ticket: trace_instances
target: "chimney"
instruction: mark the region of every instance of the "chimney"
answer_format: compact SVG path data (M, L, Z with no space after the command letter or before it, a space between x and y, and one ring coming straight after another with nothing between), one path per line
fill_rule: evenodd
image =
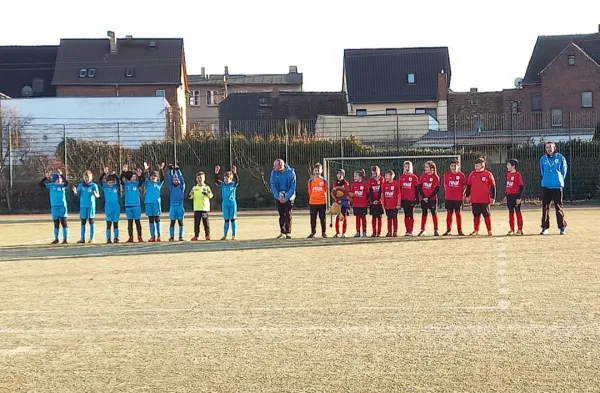
M114 31L108 31L107 34L108 38L109 36L110 53L116 53L117 49L117 40Z
M448 88L449 90L448 81L448 75L442 69L442 71L438 76L438 100L441 101L447 100Z
M228 66L225 66L224 69L224 75L229 75L229 71Z
M476 88L470 88L470 93L477 93L478 91L478 89Z
M294 74L298 73L298 69L297 66L292 65L290 66L289 67L289 72L290 74Z
M600 34L600 23L598 26L598 34Z
M205 67L201 67L201 77L204 78L205 78L206 74L205 73Z
M133 36L131 35L126 35L126 39L131 40L133 39Z

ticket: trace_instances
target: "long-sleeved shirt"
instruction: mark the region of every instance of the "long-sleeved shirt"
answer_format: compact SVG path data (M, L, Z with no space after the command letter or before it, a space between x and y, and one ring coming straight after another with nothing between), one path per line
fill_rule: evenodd
M183 204L184 199L185 187L185 182L184 177L180 169L176 168L169 170L167 174L167 182L169 187L170 193L170 205L179 205ZM173 181L176 176L179 179L180 183L176 186Z
M273 197L278 200L283 196L284 202L295 201L296 195L297 177L293 168L286 164L283 171L272 170L271 174L270 183Z

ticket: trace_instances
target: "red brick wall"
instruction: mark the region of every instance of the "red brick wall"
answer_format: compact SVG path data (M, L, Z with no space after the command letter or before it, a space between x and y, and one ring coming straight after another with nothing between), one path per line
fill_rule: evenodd
M600 67L596 64L585 54L575 46L571 45L558 57L550 65L542 74L542 103L544 111L550 111L553 109L562 109L563 113L570 112L579 112L592 111L600 109ZM593 108L583 108L581 105L581 93L591 91L593 94ZM568 58L571 54L575 56L575 65L568 66Z
M502 119L503 107L503 99L502 92L448 92L448 104L449 130L462 130L466 131L474 129L476 121L481 121L486 124L485 129L502 129L503 125Z

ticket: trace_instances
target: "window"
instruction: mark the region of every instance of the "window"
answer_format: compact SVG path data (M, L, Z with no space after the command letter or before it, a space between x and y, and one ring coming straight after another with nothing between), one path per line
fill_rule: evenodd
M247 90L239 89L237 89L233 92L238 93L247 93Z
M571 66L575 65L575 56L573 55L569 55L568 58L568 65Z
M160 89L155 91L155 95L158 97L165 97L166 95L166 94L165 90Z
M206 101L206 105L209 106L215 106L218 104L217 101L217 96L218 92L216 91L209 90L208 92L207 90Z
M33 86L32 84L33 90L33 92L38 93L43 92L44 88L44 79L41 78L37 78L33 80Z
M531 96L531 111L534 112L541 112L542 110L542 96L540 95L535 95Z
M366 116L367 114L367 110L365 109L357 109L356 112L356 116Z
M126 77L133 77L135 72L134 73L134 68L132 67L128 67L127 69L126 67L126 71L125 73Z
M211 123L210 126L211 132L214 136L215 135L218 133L218 125L214 123Z
M435 108L418 108L416 109L415 110L415 114L427 114L431 116L432 118L437 120L437 109Z
M407 80L408 84L415 84L415 74L410 73L409 75L408 73Z
M591 92L583 92L581 95L581 104L583 108L592 108L593 104L593 93Z
M94 78L96 74L96 69L94 68L92 68L88 70L88 77L90 78Z
M518 101L512 101L511 104L511 112L512 114L516 114L520 112L520 102Z
M267 107L269 106L269 102L268 102L267 98L262 97L262 98L259 99L259 106L262 107Z
M189 106L199 106L200 104L200 91L190 91L189 100Z
M552 109L552 127L562 127L562 123L563 117L562 109Z
M88 77L87 76L87 69L83 68L84 69L80 69L79 73L79 77L82 78Z
M478 104L478 100L476 99L469 99L469 104L473 106L479 105Z
M395 115L397 114L397 110L394 108L387 108L386 111L386 115Z

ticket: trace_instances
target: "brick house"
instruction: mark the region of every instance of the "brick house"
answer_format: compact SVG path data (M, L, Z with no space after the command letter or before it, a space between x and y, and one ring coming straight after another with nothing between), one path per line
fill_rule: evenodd
M303 88L303 74L298 72L297 66L290 66L288 74L229 74L229 70L226 66L223 74L206 74L203 67L200 75L188 75L189 90L188 109L187 108L188 123L191 130L199 130L217 133L219 121L219 105L228 95L236 93L268 92L279 91L294 91L301 92Z
M526 130L563 129L593 129L599 123L600 103L600 28L598 33L577 35L539 36L531 56L525 75L516 88L495 92L477 92L475 88L468 93L449 92L448 103L451 129L467 127L473 116L481 118L482 125L489 130L501 130L522 129Z
M56 89L52 84L53 77L58 48L58 46L0 46L0 92L6 96L14 98L52 97L56 96Z
M161 96L166 98L173 110L173 117L179 125L179 134L186 129L187 109L187 76L183 38L134 38L130 36L118 40L113 32L108 32L108 39L61 39L58 51L52 84L56 89L57 97L108 97L112 96L125 97Z
M425 48L363 49L348 49L344 51L343 90L347 95L348 113L355 116L428 114L439 123L439 130L447 131L447 93L450 86L451 71L448 47L429 47Z

